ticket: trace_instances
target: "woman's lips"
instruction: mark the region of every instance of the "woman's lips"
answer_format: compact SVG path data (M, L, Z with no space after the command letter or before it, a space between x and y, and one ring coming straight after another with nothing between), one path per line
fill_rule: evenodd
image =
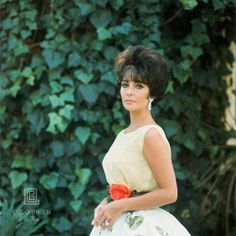
M127 104L131 104L135 102L134 100L126 99L125 102Z

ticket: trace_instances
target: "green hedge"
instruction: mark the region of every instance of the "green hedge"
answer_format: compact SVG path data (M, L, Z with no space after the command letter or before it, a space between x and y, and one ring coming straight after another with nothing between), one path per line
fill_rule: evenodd
M22 204L24 200L24 189L30 187L37 188L40 204L35 208L41 210L36 217L47 222L38 232L44 235L89 235L94 206L105 196L106 183L101 164L102 159L118 131L128 125L128 117L120 102L113 72L113 61L117 53L130 45L140 44L156 49L168 58L172 76L166 99L153 109L153 114L156 120L165 130L172 146L173 160L179 187L179 199L177 203L166 207L170 212L174 213L193 235L232 235L236 232L235 225L235 212L232 207L235 187L235 147L228 146L226 142L235 132L225 129L224 110L228 104L224 76L231 74L228 65L234 60L229 50L230 41L235 40L235 0L183 0L179 1L135 0L126 1L122 0L50 0L39 1L27 0L0 0L1 21L0 26L1 63L0 82L0 201L15 199L18 204Z

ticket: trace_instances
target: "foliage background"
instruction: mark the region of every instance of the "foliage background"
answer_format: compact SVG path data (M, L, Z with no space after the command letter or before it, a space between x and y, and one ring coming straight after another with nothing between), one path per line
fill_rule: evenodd
M228 103L225 76L230 74L230 68L233 58L229 50L230 42L235 41L235 0L183 0L179 1L137 0L86 0L0 0L1 21L0 26L1 63L0 82L0 201L15 199L18 204L22 204L24 188L31 187L37 188L42 212L36 216L44 219L48 222L38 231L43 235L88 235L91 229L91 221L94 207L105 195L106 184L101 165L102 159L118 131L128 125L128 118L120 103L113 71L113 62L115 55L129 45L140 44L156 49L168 58L172 74L172 80L168 88L168 95L153 111L154 118L164 128L172 146L173 160L179 187L179 201L165 208L177 216L193 235L232 235L236 232L235 223L235 184L236 180L235 163L235 147L227 144L228 139L236 136L234 131L225 129L224 111ZM45 209L50 214L42 214Z

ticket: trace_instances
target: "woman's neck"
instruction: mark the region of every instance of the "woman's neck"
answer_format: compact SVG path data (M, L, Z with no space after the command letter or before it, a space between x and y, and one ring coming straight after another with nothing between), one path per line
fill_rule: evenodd
M146 112L141 114L139 113L140 114L134 113L130 113L130 123L129 127L130 129L134 129L148 124L155 124L155 122L150 112Z

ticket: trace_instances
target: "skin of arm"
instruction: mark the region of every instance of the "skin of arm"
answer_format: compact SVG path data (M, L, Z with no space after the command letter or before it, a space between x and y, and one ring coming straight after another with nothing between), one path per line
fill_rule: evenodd
M144 144L143 151L147 161L160 188L145 194L135 197L120 199L101 206L94 219L92 223L97 226L102 226L102 228L109 228L112 226L117 219L123 212L130 211L149 209L156 207L158 207L175 202L177 199L177 187L176 180L172 163L171 156L168 146L159 132L155 128L151 128L146 132L144 139ZM107 227L105 227L103 223L105 219L110 219L110 225Z

